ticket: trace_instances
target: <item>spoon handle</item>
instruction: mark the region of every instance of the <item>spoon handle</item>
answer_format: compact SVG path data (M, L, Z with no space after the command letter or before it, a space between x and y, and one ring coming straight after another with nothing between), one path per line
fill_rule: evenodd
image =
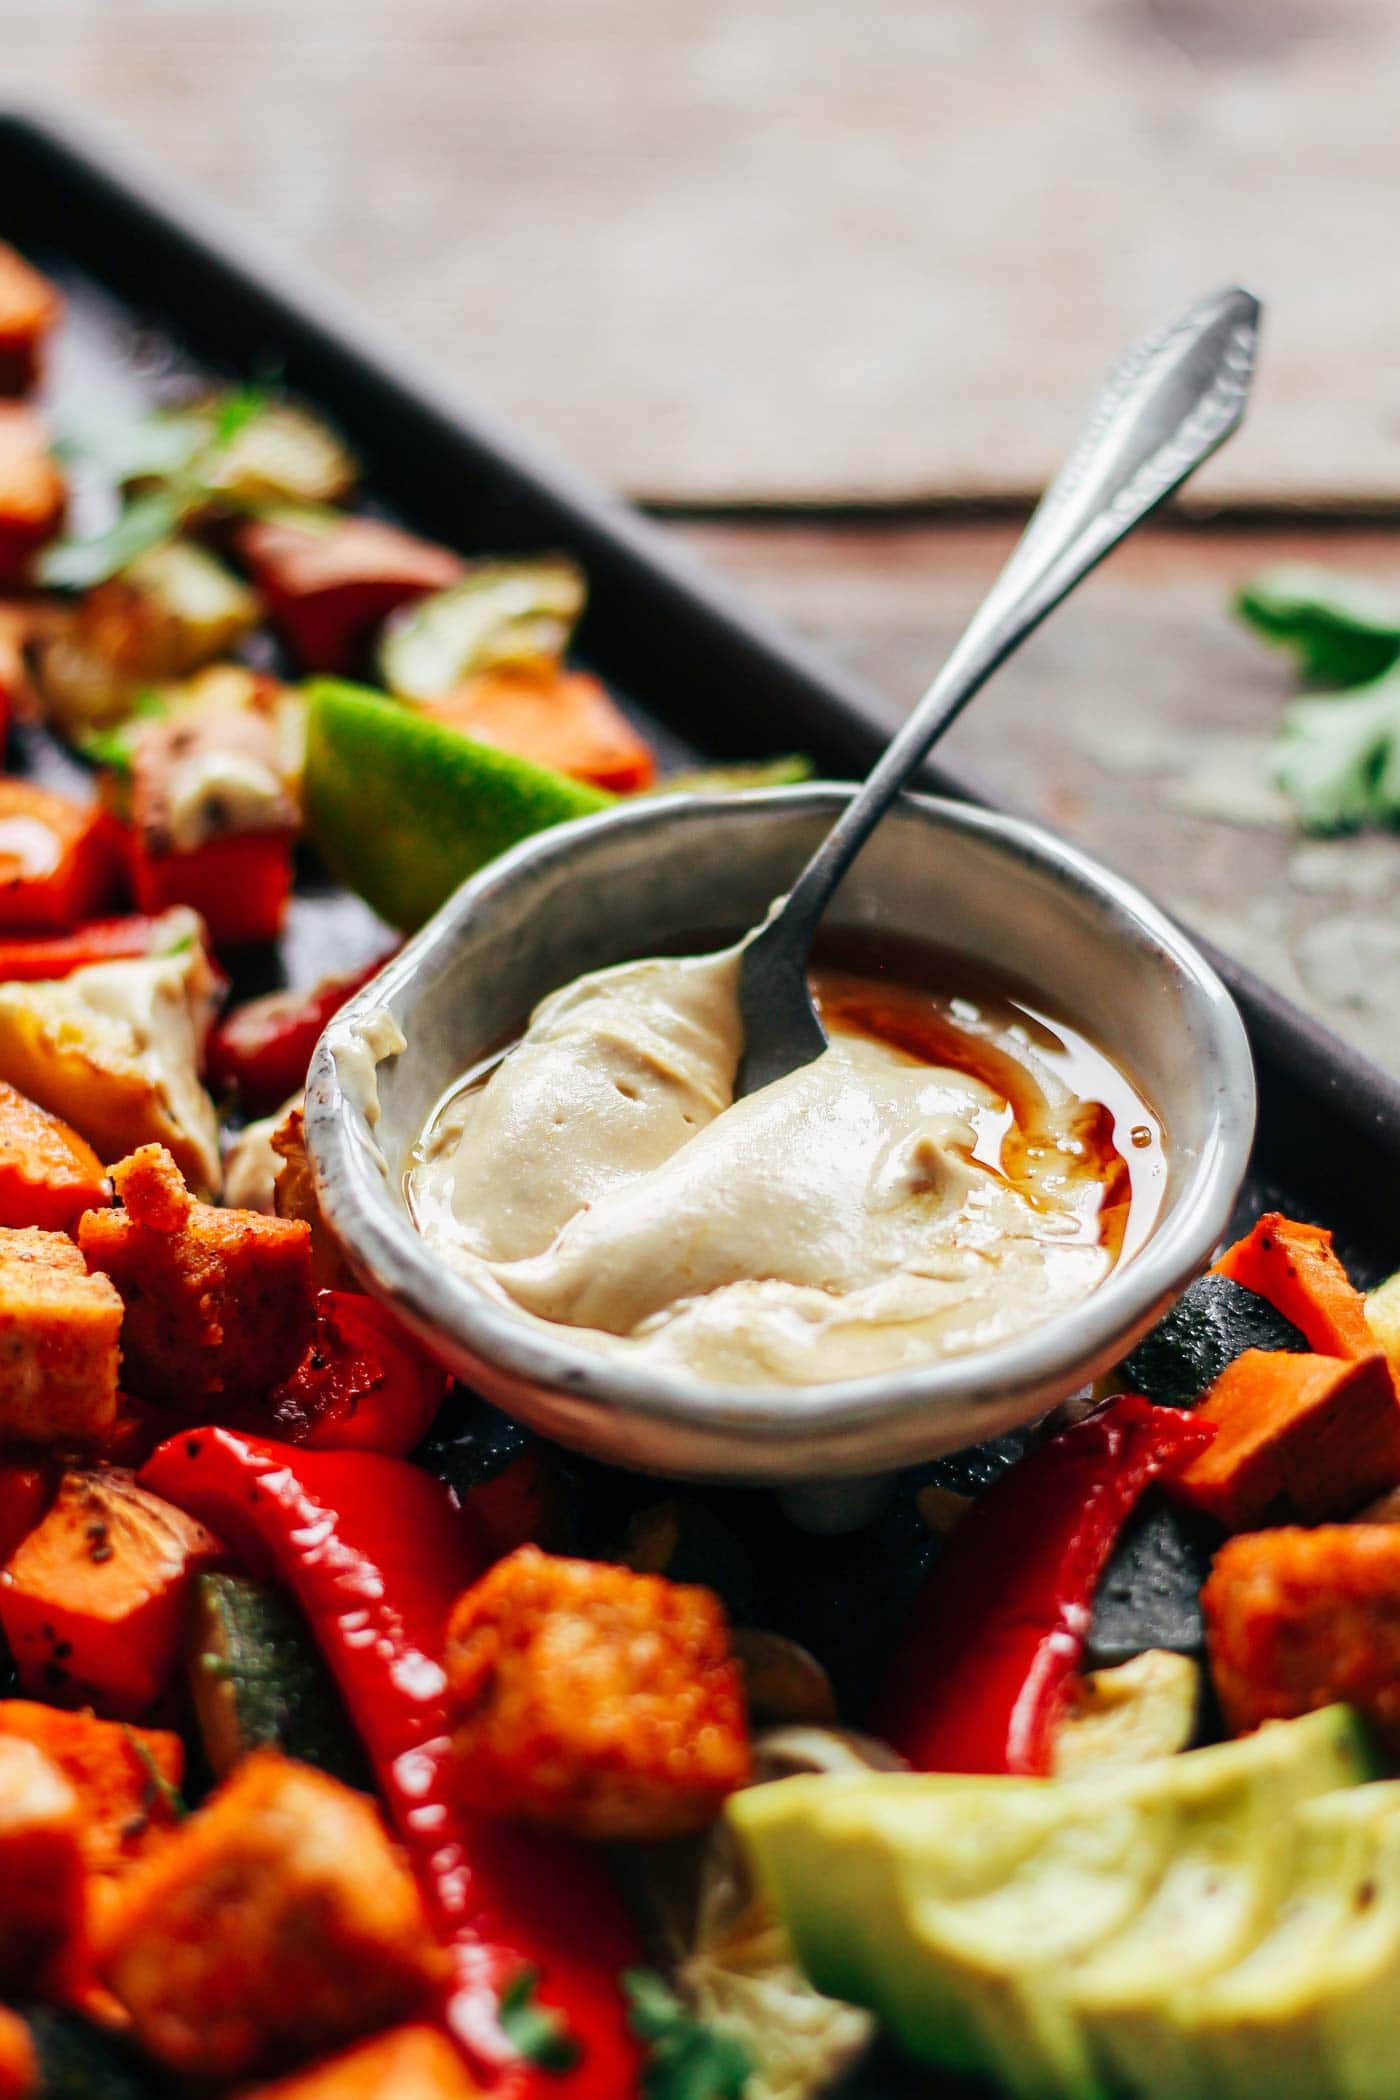
M783 927L788 943L805 930L810 938L836 885L888 806L938 738L997 667L1087 573L1231 434L1241 420L1253 370L1260 310L1258 301L1244 289L1230 287L1199 303L1166 329L1132 349L1111 372L1074 450L1043 497L1009 559L944 665L757 940Z

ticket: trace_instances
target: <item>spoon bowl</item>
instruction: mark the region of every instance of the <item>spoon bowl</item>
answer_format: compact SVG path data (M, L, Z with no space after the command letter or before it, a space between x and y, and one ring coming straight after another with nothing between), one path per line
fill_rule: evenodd
M1125 1069L1165 1123L1169 1184L1147 1240L1080 1305L1000 1347L880 1377L783 1389L720 1386L589 1352L564 1325L542 1333L450 1271L415 1230L403 1186L419 1134L446 1090L521 1027L540 998L589 970L682 946L714 947L717 934L754 923L791 881L856 792L849 786L817 784L754 793L641 800L532 837L470 880L329 1028L314 1057L306 1113L308 1147L328 1224L353 1268L469 1386L547 1435L616 1464L674 1475L782 1484L874 1475L965 1446L1028 1421L1114 1364L1208 1258L1226 1226L1248 1159L1256 1106L1245 1030L1226 989L1184 935L1131 886L1033 825L918 794L901 797L838 887L827 921L845 936L926 938L1043 992L1046 1006L1085 1031Z

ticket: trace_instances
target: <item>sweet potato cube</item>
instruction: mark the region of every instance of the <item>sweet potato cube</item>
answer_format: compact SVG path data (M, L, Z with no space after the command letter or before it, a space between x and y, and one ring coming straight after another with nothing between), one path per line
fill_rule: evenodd
M236 546L303 669L336 672L353 669L357 652L373 629L400 605L456 582L464 567L458 555L371 518L347 515L325 522L268 518L251 521L238 532Z
M1365 1298L1352 1283L1333 1247L1330 1231L1292 1220L1276 1212L1263 1215L1248 1234L1229 1248L1216 1264L1216 1271L1264 1298L1305 1336L1310 1348L1326 1356L1361 1359L1378 1347L1367 1318Z
M111 819L98 808L80 803L19 778L0 778L0 933L66 932L83 919L92 917L110 903L119 873L116 837Z
M1210 1665L1223 1712L1233 1732L1246 1732L1271 1719L1291 1718L1341 1700L1362 1711L1391 1756L1400 1756L1400 1525L1385 1523L1330 1524L1315 1529L1283 1528L1231 1538L1220 1549L1202 1593Z
M87 1711L71 1712L37 1702L0 1699L0 1740L27 1740L43 1752L73 1788L80 1809L80 1846L87 1866L93 1873L116 1874L127 1870L176 1828L175 1798L184 1776L184 1748L180 1736L169 1730L138 1728L105 1720Z
M0 1989L32 1986L46 1963L80 1927L83 1908L83 1871L80 1847L80 1808L75 1792L55 1765L31 1742L0 1737Z
M36 1227L49 1232L71 1233L85 1210L102 1207L110 1200L105 1171L94 1150L66 1124L0 1080L0 1227Z
M38 377L43 347L63 308L57 289L10 246L0 242L0 394L25 393Z
M396 2028L287 2078L242 2091L237 2100L475 2100L482 2090L469 2076L461 2054L442 2030L421 2023Z
M447 1662L457 1784L465 1805L484 1813L524 1815L596 1838L652 1838L696 1829L713 1818L726 1795L749 1777L749 1754L739 1669L731 1656L723 1608L712 1592L614 1566L554 1557L526 1545L498 1563L457 1601L449 1626Z
M222 1557L222 1546L204 1526L142 1487L123 1469L65 1473L50 1511L25 1538L0 1575L0 1623L26 1691L41 1699L68 1706L90 1704L115 1718L136 1718L148 1711L173 1677L179 1658L189 1584L196 1574Z
M66 507L65 479L51 454L46 427L37 412L20 403L0 402L0 585L21 581L33 556L60 531Z
M122 1340L124 1387L195 1422L224 1394L255 1398L296 1369L311 1334L313 1302L308 1228L302 1223L197 1203L190 1195L173 1160L160 1146L144 1146L111 1170L120 1209L88 1213L79 1224L79 1244L91 1268L110 1277L126 1306Z
M424 711L468 736L606 790L626 794L650 786L657 772L654 753L595 677L548 663L504 666L478 674L456 690L425 705Z
M89 1275L80 1251L65 1234L29 1228L0 1228L0 1444L100 1444L115 1419L121 1308L120 1295L106 1277Z
M328 1776L267 1750L248 1757L200 1810L124 1881L104 1924L98 1959L99 1972L130 2014L141 2046L175 2070L208 2079L244 2077L302 2063L424 2009L443 1972L443 1959L429 1937L415 1881L394 1849L371 1802Z
M1400 1407L1387 1361L1378 1351L1360 1361L1250 1349L1228 1366L1195 1411L1196 1418L1215 1425L1215 1438L1177 1478L1172 1491L1234 1530L1290 1518L1314 1522L1347 1514L1400 1479Z

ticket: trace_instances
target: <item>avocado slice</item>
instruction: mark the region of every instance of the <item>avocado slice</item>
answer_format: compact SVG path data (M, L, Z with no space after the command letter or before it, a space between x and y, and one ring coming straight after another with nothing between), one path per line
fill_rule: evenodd
M1372 1758L1359 1722L1349 1709L1334 1707L1235 1742L1073 1782L898 1774L783 1781L736 1795L728 1812L817 1989L873 2008L899 2046L927 2063L991 2076L1026 2100L1105 2100L1124 2089L1180 2097L1138 2047L1144 2035L1161 2036L1168 2002L1186 1979L1209 1977L1241 1956L1269 1926L1291 1865L1288 1837L1297 1803L1369 1777Z

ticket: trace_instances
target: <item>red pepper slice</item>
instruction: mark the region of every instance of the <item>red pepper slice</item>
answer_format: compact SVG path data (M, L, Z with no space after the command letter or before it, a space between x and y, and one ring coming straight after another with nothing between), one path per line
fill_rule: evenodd
M22 1542L45 1515L56 1490L60 1468L54 1463L7 1460L0 1462L0 1567L7 1563Z
M421 1881L432 1917L454 1955L454 1979L445 2017L480 2083L497 2100L627 2100L636 2090L639 2051L628 2030L618 1975L638 1957L626 1913L599 1857L554 1834L465 1817L452 1804L442 1651L449 1610L490 1559L469 1513L435 1477L403 1461L360 1452L306 1452L215 1426L167 1439L141 1472L142 1483L210 1525L257 1572L273 1575L297 1597L322 1647L375 1768L388 1809ZM541 2000L561 2012L581 2052L572 2071L549 2073L514 2052L499 2028L500 1996L526 1967L538 1971Z
M874 1726L917 1770L1042 1776L1049 1772L1055 1723L1089 1629L1095 1590L1123 1525L1150 1483L1175 1473L1209 1442L1212 1429L1181 1412L1129 1396L1118 1399L1038 1447L981 1496L956 1529L916 1603L874 1717Z
M92 920L67 934L0 939L0 981L56 980L67 976L80 967L108 961L140 958L152 954L162 939L170 937L169 921L163 917L135 915Z
M249 1001L226 1016L211 1033L207 1054L209 1080L216 1093L235 1092L247 1113L258 1115L273 1111L304 1085L310 1060L320 1035L335 1013L383 967L387 954L349 974L328 977L310 990L277 992Z
M281 930L291 896L293 873L292 839L283 832L244 832L216 838L186 853L153 854L140 834L131 831L126 840L133 895L142 912L155 913L183 903L202 915L211 942L217 951L274 941Z
M445 1397L450 1378L385 1306L361 1294L325 1289L317 1293L314 1334L298 1370L256 1404L257 1422L290 1444L317 1450L362 1450L397 1457L407 1456L425 1436Z

